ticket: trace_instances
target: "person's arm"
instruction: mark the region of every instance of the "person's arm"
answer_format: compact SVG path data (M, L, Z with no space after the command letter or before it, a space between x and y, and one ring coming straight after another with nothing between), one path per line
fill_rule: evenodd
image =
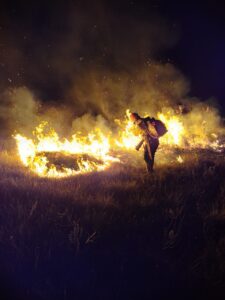
M147 123L147 128L146 132L148 132L151 137L156 139L159 138L158 132L157 131L155 125L154 119L152 117L152 120L148 122Z
M136 146L135 148L138 152L144 142L144 138L142 138L142 139Z

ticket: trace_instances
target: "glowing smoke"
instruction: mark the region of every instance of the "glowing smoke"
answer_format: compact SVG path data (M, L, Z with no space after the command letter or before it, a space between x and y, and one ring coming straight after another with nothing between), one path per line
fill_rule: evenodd
M179 107L179 103L183 103L189 112L181 116L183 124L189 131L191 141L199 132L199 128L205 128L201 131L210 143L213 134L219 134L223 131L219 114L216 108L204 102L189 97L190 87L189 82L179 70L170 63L162 63L157 59L163 51L174 46L178 38L178 31L166 20L154 12L148 19L142 19L121 13L115 16L113 8L99 1L93 5L79 4L67 4L56 6L53 14L52 7L47 8L46 13L52 25L48 30L40 22L38 18L42 10L36 10L37 15L32 21L40 30L40 35L33 31L25 17L20 21L24 24L22 33L17 23L11 22L6 31L0 33L0 37L5 43L5 50L0 53L1 61L5 61L4 70L1 74L0 115L1 135L10 138L14 130L31 136L33 128L43 121L48 121L62 137L69 136L75 132L80 131L85 135L90 131L99 127L105 135L111 132L116 136L118 128L113 120L123 118L127 107L142 114L147 113L154 117L159 113L174 115ZM26 17L30 17L32 5L26 7ZM58 30L55 35L55 28L60 25L63 30ZM9 38L12 34L14 38L13 41Z

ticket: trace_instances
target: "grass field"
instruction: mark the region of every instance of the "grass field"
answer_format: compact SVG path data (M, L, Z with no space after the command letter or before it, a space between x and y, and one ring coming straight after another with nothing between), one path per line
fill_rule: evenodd
M158 165L154 174L150 176L146 174L143 163L139 167L133 164L118 164L103 172L57 180L37 177L24 168L6 152L2 151L0 158L0 244L1 287L3 292L10 299L130 299L155 299L158 295L165 299L172 299L175 292L179 290L183 291L210 288L218 290L224 287L225 281L225 164L224 155L207 151L186 154L186 158L183 164ZM159 153L158 160L163 159L163 153Z

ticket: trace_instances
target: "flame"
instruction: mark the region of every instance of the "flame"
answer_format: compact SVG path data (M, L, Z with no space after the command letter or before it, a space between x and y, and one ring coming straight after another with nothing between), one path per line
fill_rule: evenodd
M160 120L165 123L166 126L168 130L168 132L165 136L161 138L162 144L167 145L181 145L182 137L184 133L184 127L182 123L178 118L177 116L167 116L161 113L156 114ZM120 137L118 141L116 142L117 146L122 147L128 149L135 148L135 147L138 143L140 141L140 137L141 133L140 131L133 123L129 118L130 112L128 109L126 112L126 118L123 123L118 120L116 120L119 125L124 128L119 133Z
M179 155L177 158L177 160L180 164L184 162L184 159Z
M103 170L109 166L111 162L118 161L118 159L109 155L110 146L109 139L102 134L99 130L92 132L85 137L81 137L75 134L72 136L71 140L64 139L61 141L58 135L53 128L50 128L47 122L43 122L33 131L34 139L29 139L19 134L15 135L15 138L17 142L18 152L22 163L40 176L55 177L63 177L94 171L98 171ZM46 153L55 153L53 152L62 153L65 155L70 155L74 154L78 155L77 161L78 169L63 167L59 171L57 167L48 160ZM81 156L85 154L95 159L86 159Z
M117 141L116 139L116 145L121 148L128 150L129 149L134 149L140 140L140 135L141 133L137 127L135 127L133 123L130 119L130 111L131 110L127 109L125 118L123 121L116 119L118 120L115 120L117 124L121 129L119 132L119 137Z
M168 131L166 135L162 138L162 142L163 144L172 145L178 145L180 146L182 142L182 138L185 132L183 124L179 119L177 116L167 116L159 112L158 117L161 121L165 123L166 126Z
M123 151L127 151L134 150L141 138L141 132L139 128L133 124L129 117L131 112L127 109L124 120L114 120L118 126L118 131L115 137L104 135L99 128L95 129L86 136L76 133L69 139L60 139L55 130L49 126L48 122L43 122L35 128L32 139L17 133L14 137L17 143L18 152L21 162L32 171L40 176L60 178L94 171L100 171L104 170L114 162L119 162L120 160L116 155L112 155L112 149L116 148ZM210 147L215 150L219 150L221 146L218 137L217 133L207 132L204 124L199 124L191 126L186 123L184 117L168 111L167 113L158 113L157 118L164 122L168 130L164 136L160 138L160 144L163 149L163 147L198 148L203 148ZM60 153L65 156L72 156L74 166L69 166L62 164L58 165L49 159L49 153ZM183 163L183 159L180 155L176 158L179 163Z
M165 113L158 113L157 118L163 122L166 126L168 131L165 135L160 138L160 143L161 147L168 147L193 148L210 148L214 150L219 151L221 147L224 149L224 145L221 146L219 140L217 133L211 133L207 132L205 127L205 123L200 124L193 122L191 126L186 121L185 117L181 115L177 115L171 110ZM127 110L125 120L116 120L116 122L119 126L121 128L119 132L119 137L116 142L117 146L127 150L134 149L136 145L137 145L141 138L141 132L133 123L129 118L130 112L131 111ZM146 116L149 114L145 114Z

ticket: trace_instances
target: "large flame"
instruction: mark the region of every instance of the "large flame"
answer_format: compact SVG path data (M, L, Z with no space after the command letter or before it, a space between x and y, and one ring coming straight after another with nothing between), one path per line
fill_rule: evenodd
M163 144L176 145L180 146L182 142L182 139L185 133L184 127L182 123L179 119L178 116L174 116L168 117L165 115L159 112L158 117L166 126L168 131L166 135L163 137L162 142Z
M162 113L158 113L157 116L166 126L168 130L167 134L163 137L161 139L162 144L167 145L174 146L176 145L181 146L182 142L182 139L185 133L184 127L182 123L177 116L168 116ZM140 136L141 132L134 126L133 122L129 119L130 112L128 109L126 112L126 119L122 122L119 121L121 120L116 120L119 125L124 128L124 129L120 131L120 138L117 142L117 145L121 147L125 147L127 149L134 148L140 140Z
M109 139L102 134L99 130L92 132L85 137L74 134L70 140L66 139L60 140L58 135L53 128L50 128L47 122L43 122L34 130L34 139L29 139L26 137L19 134L15 135L20 158L24 165L29 167L34 172L41 176L56 177L64 177L97 170L103 170L109 166L112 161L116 161L119 160L109 155L110 144L109 143ZM59 170L56 165L48 161L46 153L62 153L65 155L77 154L76 160L77 166L76 170L73 168L63 167ZM84 154L95 159L85 159L83 156Z
M114 155L112 155L112 149L116 148L125 151L133 150L140 140L141 136L141 132L133 123L130 119L130 111L127 109L125 118L122 120L116 120L118 127L118 132L114 139L110 136L105 136L99 128L91 132L87 136L83 136L77 133L73 135L70 139L60 139L55 130L49 126L48 122L43 122L34 130L32 140L20 134L15 135L19 156L23 164L40 176L57 177L64 177L88 172L104 170L114 162L120 160ZM218 135L214 133L208 136L205 131L204 125L195 127L190 130L190 126L186 126L185 119L180 115L172 114L171 111L166 113L158 113L157 118L164 122L168 131L160 140L161 147L167 147L194 148L199 147L203 148L210 147L215 149L219 149ZM48 159L48 153L60 153L66 156L72 156L74 162L74 166L58 165ZM179 156L175 159L179 163L183 163L183 158Z
M211 132L207 132L205 128L205 124L197 124L191 127L186 122L185 116L178 115L170 111L166 113L158 113L157 118L163 122L166 126L168 131L164 136L160 138L160 144L164 146L174 147L189 148L210 148L216 150L220 149L218 134ZM126 117L123 121L117 120L116 121L119 125L121 129L119 132L119 138L116 142L117 146L127 149L131 149L135 147L140 140L141 133L129 118L130 114L130 110L126 110Z

